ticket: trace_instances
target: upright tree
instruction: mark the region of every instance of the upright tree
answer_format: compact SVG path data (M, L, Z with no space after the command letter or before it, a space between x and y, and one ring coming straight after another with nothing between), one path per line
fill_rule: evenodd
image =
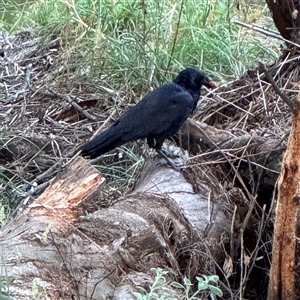
M300 43L300 33L299 29L300 25L300 14L299 16L300 5L299 1L285 0L266 0L267 3L272 15L274 22L282 37L295 43Z

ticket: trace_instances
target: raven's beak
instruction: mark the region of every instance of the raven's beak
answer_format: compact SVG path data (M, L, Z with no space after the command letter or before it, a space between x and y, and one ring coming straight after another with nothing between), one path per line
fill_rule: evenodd
M203 85L204 85L209 88L212 89L217 88L217 86L215 82L210 79L212 78L206 77L204 79Z

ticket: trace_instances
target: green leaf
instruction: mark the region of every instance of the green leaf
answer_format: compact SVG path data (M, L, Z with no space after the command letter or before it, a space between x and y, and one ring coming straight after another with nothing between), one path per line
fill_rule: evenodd
M154 282L153 286L152 284L152 289L157 289L161 288L165 285L166 281L164 278L162 278L156 282Z
M187 286L192 286L192 284L190 280L191 279L189 279L185 277L184 280L184 285Z
M211 292L220 297L224 295L223 294L222 290L217 287L210 285L209 288L211 291Z
M200 277L196 277L196 278L198 281L198 285L201 284L205 283L204 282L204 280Z
M171 286L179 289L185 289L185 287L184 286L177 282L173 282L172 281Z
M206 289L208 287L208 283L207 281L202 279L203 278L197 277L196 277L198 281L198 291L202 291Z
M208 277L209 281L214 281L212 282L218 283L219 279L219 276L215 275L210 276Z

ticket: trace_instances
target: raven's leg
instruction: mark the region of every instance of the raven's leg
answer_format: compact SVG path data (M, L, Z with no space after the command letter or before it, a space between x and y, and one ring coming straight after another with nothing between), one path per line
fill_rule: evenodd
M153 136L149 135L147 138L147 142L149 146L149 147L153 148L157 148L157 142L155 138ZM162 141L160 148L161 148L163 143Z
M159 153L167 162L173 169L177 171L178 169L179 171L179 169L171 159L167 156L163 150L156 148L157 153Z
M175 164L168 156L167 154L168 152L161 149L164 141L164 139L158 139L150 135L150 136L147 137L147 142L150 147L155 149L159 155L164 158L169 165L175 170L179 170L179 169Z
M153 137L149 136L147 139L148 143L148 145L156 150L158 154L160 154L166 161L174 170L179 170L179 169L172 160L168 157L167 152L161 149L164 141L164 139L156 139Z

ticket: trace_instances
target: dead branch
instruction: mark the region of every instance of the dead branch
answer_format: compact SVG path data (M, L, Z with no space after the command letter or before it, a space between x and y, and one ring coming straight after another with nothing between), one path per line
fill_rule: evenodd
M273 38L281 40L287 43L297 47L298 48L300 48L300 45L297 44L291 41L284 38L278 33L273 32L265 28L261 28L260 26L252 24L252 25L247 24L239 21L237 20L236 20L232 22L239 25L240 25L249 29L251 29L258 32L263 34L267 36L273 37Z
M274 80L264 65L260 62L259 61L259 66L265 74L267 78L276 92L282 99L291 109L294 114L295 114L298 109L296 106L296 103L295 103L288 98L285 94L278 86L275 82Z

